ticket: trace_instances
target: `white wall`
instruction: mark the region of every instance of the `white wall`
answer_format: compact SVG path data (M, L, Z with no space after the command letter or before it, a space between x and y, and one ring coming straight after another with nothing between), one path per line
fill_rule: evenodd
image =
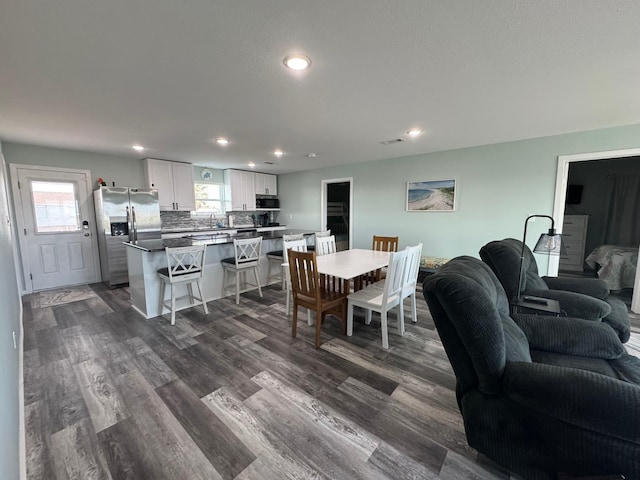
M0 433L0 478L10 480L19 479L19 459L20 431L19 427L20 409L19 394L22 382L19 372L20 358L20 350L13 348L13 331L18 335L18 344L22 343L21 335L22 311L14 261L14 238L11 225L11 213L9 205L7 171L5 160L2 154L2 146L0 143L0 263L4 266L0 279Z
M314 229L321 229L320 189L322 179L350 177L354 178L353 247L370 248L372 235L399 235L401 247L419 242L424 243L423 254L450 258L459 255L478 256L479 249L488 241L510 237L522 238L524 220L530 213L552 215L558 155L640 147L640 125L634 125L492 145L327 168L279 176L279 194L282 210L278 221L292 227ZM406 182L443 179L457 179L456 212L405 212ZM539 219L530 225L527 239L530 246L550 223ZM389 148L403 148L401 144ZM547 263L541 258L542 267ZM428 142L428 134L422 141Z

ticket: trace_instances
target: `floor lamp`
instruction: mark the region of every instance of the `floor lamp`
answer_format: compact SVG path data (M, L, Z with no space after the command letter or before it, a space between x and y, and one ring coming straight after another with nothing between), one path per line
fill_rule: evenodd
M523 275L524 259L526 248L526 244L527 226L530 219L535 218L547 218L551 220L551 227L547 233L541 234L533 250L534 253L542 253L550 255L560 255L561 252L564 252L564 247L562 244L561 234L556 233L554 220L551 216L545 215L531 215L526 218L524 225L524 230L520 260L520 261L517 296L516 300L520 300L521 294Z

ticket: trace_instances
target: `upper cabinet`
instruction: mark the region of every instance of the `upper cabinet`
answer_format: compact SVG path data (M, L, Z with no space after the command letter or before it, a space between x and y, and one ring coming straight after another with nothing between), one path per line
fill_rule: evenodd
M158 189L158 194L160 206L160 210L166 211L168 210L191 211L195 211L195 202L193 172L193 168L192 164L147 158L144 162L146 176L149 187Z
M225 195L226 211L256 211L255 186L255 176L254 172L243 171L239 170L224 170Z
M277 176L272 174L259 173L255 173L255 195L277 195Z

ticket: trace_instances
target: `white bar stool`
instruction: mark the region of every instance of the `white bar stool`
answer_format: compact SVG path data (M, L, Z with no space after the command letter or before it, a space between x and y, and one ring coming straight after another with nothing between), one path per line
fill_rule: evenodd
M190 303L186 306L180 308L185 308L193 306L202 305L205 314L208 314L208 308L203 294L201 282L204 271L205 249L205 245L197 246L166 248L166 252L168 267L160 269L157 272L162 282L160 297L160 313L162 314L165 307L168 308L171 314L171 325L175 325L176 301L185 298L189 298ZM176 298L175 288L177 284L187 284L188 295ZM171 286L171 296L170 301L164 301L167 285ZM193 289L194 282L198 289L199 297L194 296Z
M222 296L225 297L225 291L231 287L227 282L227 272L234 273L235 277L236 304L239 304L239 294L258 288L260 297L263 297L259 277L259 266L262 241L262 237L245 239L233 239L235 257L226 258L221 261L223 268L223 275ZM255 278L255 285L251 284L251 288L246 288L248 284L245 274L249 271L253 271ZM240 290L240 275L243 274L243 283L246 289Z

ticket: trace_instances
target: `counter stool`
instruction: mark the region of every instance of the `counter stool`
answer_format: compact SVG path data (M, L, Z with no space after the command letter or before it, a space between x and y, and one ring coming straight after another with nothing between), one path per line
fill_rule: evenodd
M281 271L282 289L283 291L286 287L286 277L285 273L288 269L288 265L285 267L286 260L284 260L283 250L275 250L267 253L266 256L269 261L267 283L271 283L272 273L272 267L276 266L276 272ZM282 236L283 245L284 247L284 242L304 239L304 234L292 234L286 235L286 234Z
M157 272L162 282L160 297L160 312L161 316L165 306L169 309L171 314L171 325L175 325L176 300L189 297L190 302L189 306L203 305L204 314L208 314L208 308L203 294L201 282L204 270L205 251L206 245L197 246L166 248L166 252L168 267L160 269ZM187 284L188 295L176 298L175 288L177 284ZM170 301L164 301L167 285L171 286L171 296ZM195 282L199 293L199 297L195 297L193 291L193 285Z
M246 239L233 239L235 257L226 258L221 261L223 268L223 275L222 296L225 297L225 290L231 287L227 282L227 272L234 273L235 277L236 304L239 304L239 294L258 288L260 297L262 297L261 287L259 277L259 266L261 250L262 237ZM252 271L255 277L256 284L247 284L246 275L247 271ZM240 275L243 275L243 286L251 285L251 288L240 289Z

